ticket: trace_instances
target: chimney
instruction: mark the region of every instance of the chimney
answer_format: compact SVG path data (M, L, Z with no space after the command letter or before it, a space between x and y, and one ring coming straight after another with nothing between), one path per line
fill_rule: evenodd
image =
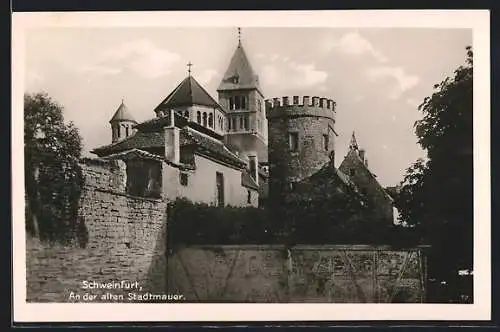
M169 118L169 124L164 128L165 142L165 159L175 164L180 164L180 129L175 126L175 119L173 110L169 110L168 116Z
M249 168L251 177L253 178L257 185L259 185L258 168L258 162L256 154L254 155L250 155L248 156L249 160Z

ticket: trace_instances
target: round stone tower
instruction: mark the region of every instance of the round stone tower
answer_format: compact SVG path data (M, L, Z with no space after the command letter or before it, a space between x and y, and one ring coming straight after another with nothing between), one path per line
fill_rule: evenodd
M269 183L269 193L271 199L283 198L287 192L293 191L295 183L311 176L328 163L334 163L335 138L337 135L334 129L336 109L336 104L332 99L304 96L301 104L298 96L270 99L266 100L266 114L268 121L268 149L269 171L270 178Z

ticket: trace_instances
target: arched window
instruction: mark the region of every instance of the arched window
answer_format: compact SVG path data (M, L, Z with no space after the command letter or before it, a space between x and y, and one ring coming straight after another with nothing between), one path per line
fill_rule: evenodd
M239 118L240 122L240 129L243 129L244 127L244 118L242 117Z
M118 126L116 127L117 133L117 138L120 138L121 131L120 126Z
M208 118L208 125L211 129L212 128L214 127L213 114L211 113L209 113Z
M247 105L246 100L247 99L246 96L242 96L241 99L241 109L246 109L246 103Z
M206 128L207 124L207 113L205 112L203 112L203 126L205 126Z
M249 130L249 120L248 116L245 116L244 119L244 126L245 130Z
M129 127L127 124L125 127L125 134L126 132L125 136L128 137L129 135Z
M231 130L232 128L232 123L231 119L229 119L228 128L229 126L228 130Z
M240 98L239 96L235 96L234 99L234 109L240 109L241 105L240 102Z
M235 117L232 118L233 123L232 128L233 126L233 131L236 131L237 129L237 118Z
M197 123L200 124L201 124L201 113L199 110L197 113Z

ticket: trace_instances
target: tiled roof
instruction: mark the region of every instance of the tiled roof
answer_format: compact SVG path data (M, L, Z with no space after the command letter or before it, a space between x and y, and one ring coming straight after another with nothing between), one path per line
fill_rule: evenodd
M192 76L188 76L155 108L155 111L160 110L169 109L181 106L203 105L204 106L215 107L221 109L221 107L210 95Z
M128 107L124 104L123 99L120 105L109 122L112 123L112 122L123 121L131 121L136 122L132 115L129 112Z
M109 155L102 157L104 159L120 159L124 160L140 158L140 159L144 159L155 160L159 161L163 160L163 157L155 154L150 153L146 151L134 148L135 149L128 150L121 152Z
M197 146L197 150L203 153L204 152L221 160L231 164L238 167L244 167L247 163L241 159L233 153L225 146L223 142L214 138L196 131L188 127L184 127L181 131L181 145L194 144Z
M165 140L163 132L145 132L137 131L136 133L124 139L111 144L99 147L91 151L99 156L106 155L132 149L137 149L160 148L165 146Z
M236 49L232 57L229 65L218 88L218 91L223 90L250 89L256 89L260 91L258 76L255 74L241 43L240 43Z
M259 187L255 182L255 181L248 172L249 171L243 170L241 176L241 182L242 186L250 188L257 190L259 189Z
M207 135L202 134L186 126L180 130L180 146L194 145L197 151L215 158L216 159L240 168L244 167L246 163L228 149L223 142ZM135 134L115 143L97 148L90 152L103 156L133 149L139 149L141 150L153 148L163 148L165 145L165 139L163 131L142 132L138 130Z

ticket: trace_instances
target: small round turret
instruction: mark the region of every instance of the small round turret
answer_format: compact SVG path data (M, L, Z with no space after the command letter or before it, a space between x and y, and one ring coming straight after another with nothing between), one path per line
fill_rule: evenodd
M112 134L112 143L113 143L119 140L127 137L133 134L135 130L133 126L137 124L136 120L132 116L129 111L127 106L124 103L123 98L120 105L109 122L111 124Z

